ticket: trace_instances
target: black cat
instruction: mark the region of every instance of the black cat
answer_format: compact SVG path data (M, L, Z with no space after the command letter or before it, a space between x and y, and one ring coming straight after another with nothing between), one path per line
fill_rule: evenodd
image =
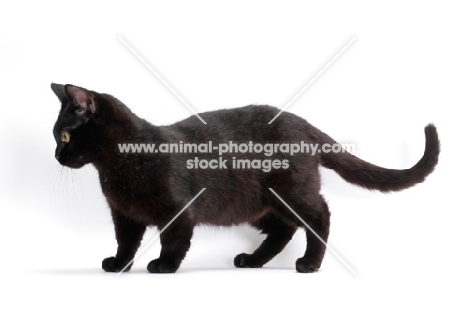
M422 182L438 163L439 143L436 129L432 124L425 127L426 143L424 155L413 168L401 170L385 169L366 162L346 152L310 153L291 154L279 152L271 156L260 153L247 153L233 152L222 157L228 160L224 168L213 169L189 168L188 163L196 157L210 161L220 159L217 151L205 153L144 153L120 152L119 143L153 143L157 145L182 142L199 144L211 142L215 145L229 142L246 143L250 141L264 144L297 143L335 144L334 140L296 115L285 112L271 124L267 123L280 111L274 107L253 105L241 108L214 111L200 114L207 126L194 116L169 126L156 127L132 113L126 106L114 97L71 85L52 84L52 89L61 101L62 106L53 131L57 145L55 157L63 165L77 169L91 162L98 170L101 187L111 209L118 246L116 255L102 261L104 271L117 272L123 269L134 257L147 226L164 227L203 188L207 188L160 236L162 248L159 258L148 263L148 271L156 273L171 273L178 269L190 246L194 226L200 224L226 226L249 223L266 235L266 239L253 254L238 254L234 260L235 267L261 267L279 253L292 238L297 228L305 226L279 200L268 188L278 193L323 240L328 241L330 212L320 192L319 165L334 170L347 181L365 188L384 192L401 190ZM307 246L305 255L296 262L297 272L313 272L320 268L326 247L307 229ZM261 161L276 159L282 164L268 171L256 168L233 168L232 157Z

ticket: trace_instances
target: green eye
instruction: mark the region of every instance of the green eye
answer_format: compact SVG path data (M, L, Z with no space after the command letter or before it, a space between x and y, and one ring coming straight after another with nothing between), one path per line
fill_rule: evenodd
M61 132L61 141L65 143L68 143L70 140L70 133L66 131L62 131L64 132Z

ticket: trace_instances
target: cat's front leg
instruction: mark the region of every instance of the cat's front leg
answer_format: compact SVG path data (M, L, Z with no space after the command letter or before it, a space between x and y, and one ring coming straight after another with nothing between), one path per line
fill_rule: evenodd
M107 272L119 272L131 261L132 261L139 246L144 233L147 227L126 217L115 210L111 209L118 246L117 252L115 256L104 259L102 263L102 268ZM131 264L125 269L125 272L130 270Z
M160 235L161 249L160 257L150 262L147 267L148 271L152 273L172 273L176 272L190 247L194 227L188 218L186 218L182 215Z

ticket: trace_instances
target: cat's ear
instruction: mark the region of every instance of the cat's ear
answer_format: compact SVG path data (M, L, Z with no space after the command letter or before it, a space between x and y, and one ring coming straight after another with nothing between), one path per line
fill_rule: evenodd
M78 87L71 85L65 85L65 91L68 96L71 100L72 104L76 106L78 114L96 113L96 103L92 94L88 90Z
M66 104L68 101L68 97L65 91L65 86L60 84L52 83L51 84L51 88L56 95L59 99L62 104L62 106Z

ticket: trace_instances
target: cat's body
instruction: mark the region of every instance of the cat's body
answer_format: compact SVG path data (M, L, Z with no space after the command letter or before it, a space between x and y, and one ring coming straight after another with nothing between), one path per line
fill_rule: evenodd
M168 143L186 143L205 144L211 141L215 145L228 142L245 143L250 141L263 144L306 142L322 145L335 143L331 138L295 115L285 112L271 124L267 123L280 111L270 106L251 106L199 114L208 124L204 124L194 116L170 126L156 127L133 114L126 106L110 95L101 94L70 85L53 84L52 88L63 104L54 131L57 142L56 158L62 164L76 169L90 162L97 168L103 192L109 204L114 222L118 247L116 256L103 260L103 270L118 272L134 257L147 226L156 226L161 229L174 218L179 211L204 188L207 189L160 235L162 247L160 257L148 265L149 272L175 272L188 251L194 226L200 224L227 226L248 223L267 234L267 238L252 255L240 254L234 260L236 267L261 267L281 251L302 223L278 199L268 188L272 189L278 194L326 241L329 233L329 213L327 205L320 193L319 165L334 169L346 180L366 188L384 191L399 191L422 181L434 168L438 160L439 144L435 126L426 126L426 149L423 157L413 168L406 170L391 170L378 167L357 158L348 153L297 154L275 153L270 157L262 153L231 153L223 155L228 168L210 169L189 169L186 162L196 157L209 160L219 160L218 150L211 153L119 153L118 144L153 143L157 145ZM319 269L326 248L311 232L307 231L307 249L305 255L295 263L298 272L311 272ZM233 157L251 160L277 159L288 163L287 167L280 167L265 173L262 169L233 169L231 162Z

